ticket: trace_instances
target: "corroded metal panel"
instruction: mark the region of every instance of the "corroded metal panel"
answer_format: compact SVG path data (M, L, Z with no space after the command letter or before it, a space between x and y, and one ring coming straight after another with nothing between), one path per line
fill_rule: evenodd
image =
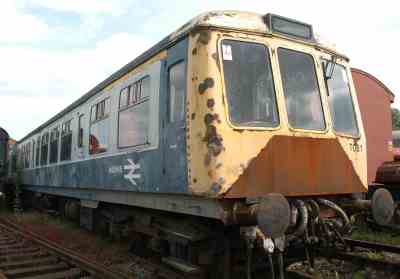
M259 197L264 196L269 193L281 193L286 196L328 195L334 193L352 193L366 191L362 181L355 170L353 165L346 153L336 139L319 139L303 138L284 136L274 136L267 144L257 156L250 163L244 172L234 184L225 196L230 198L241 197Z

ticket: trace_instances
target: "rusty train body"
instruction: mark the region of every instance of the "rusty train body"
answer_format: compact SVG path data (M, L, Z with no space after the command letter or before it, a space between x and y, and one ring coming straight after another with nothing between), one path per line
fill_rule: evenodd
M261 239L265 251L272 247L290 247L295 235L301 238L313 218L337 220L335 224L345 226L348 221L336 202L352 199L352 194L367 192L366 152L365 137L347 57L317 41L311 25L275 15L233 11L216 11L199 15L111 76L64 110L19 141L18 146L24 189L33 195L34 202L56 203L67 215L79 215L81 224L89 228L95 227L107 219L108 228L126 226L144 235L153 237L168 246L165 253L174 258L183 258L192 264L202 264L201 252L191 252L193 247L186 244L207 239L223 239L224 255L234 248L235 237L253 245L253 240ZM244 253L235 253L240 258Z

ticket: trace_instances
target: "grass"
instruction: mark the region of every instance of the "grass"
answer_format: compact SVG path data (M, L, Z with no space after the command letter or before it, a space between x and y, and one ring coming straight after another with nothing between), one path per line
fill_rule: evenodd
M369 241L378 242L390 245L399 245L400 247L400 234L398 233L386 231L379 231L372 229L374 228L369 227L365 224L364 224L357 226L357 227L351 235L353 239Z
M12 215L21 223L26 223L34 225L49 225L54 226L60 229L67 230L74 230L78 228L79 228L79 224L57 217L52 216L48 214L44 213L41 214L36 212L27 212L20 215Z

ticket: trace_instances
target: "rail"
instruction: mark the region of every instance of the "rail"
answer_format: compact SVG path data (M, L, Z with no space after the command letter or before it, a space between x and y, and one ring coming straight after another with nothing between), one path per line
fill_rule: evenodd
M30 231L28 231L20 226L4 218L0 218L0 266L1 274L0 278L11 278L15 277L22 278L24 274L33 278L31 274L38 274L37 278L47 278L41 272L48 270L51 274L49 278L58 278L56 274L60 274L60 278L71 278L80 274L86 274L92 278L128 279L129 277L124 274L113 271L99 264L90 261L80 256L75 252L64 248ZM31 266L36 263L36 266Z

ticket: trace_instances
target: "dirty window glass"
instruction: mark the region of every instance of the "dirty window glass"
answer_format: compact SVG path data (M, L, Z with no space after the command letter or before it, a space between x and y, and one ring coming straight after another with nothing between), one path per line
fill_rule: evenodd
M243 126L264 127L273 127L278 125L279 121L276 103L275 92L270 60L268 49L262 44L229 40L224 40L221 47L227 98L228 98L230 121L234 124Z
M35 140L32 140L32 160L31 158L32 162L31 160L32 168L36 167L35 166L35 151L36 153L35 144Z
M347 73L345 69L342 65L336 64L331 78L327 80L327 82L329 93L329 104L333 121L334 129L338 132L354 136L358 136L359 133L355 115L354 107L350 91L349 83ZM323 64L326 65L326 62Z
M90 123L91 121L89 140L89 154L96 154L106 152L108 147L109 141L109 134L110 126L109 122L110 106L110 100L111 99L107 98L103 100L92 106L91 111L91 116Z
M169 106L170 122L177 122L185 120L185 89L186 85L185 78L185 66L184 62L179 62L181 63L176 64L169 69L169 102L170 102Z
M71 120L65 122L62 127L61 140L61 149L60 160L63 161L67 160L71 160L72 142L72 137Z
M89 149L90 154L96 154L106 152L108 147L109 137L109 118L107 118L100 121L93 123L90 128Z
M59 127L55 128L51 131L50 140L50 163L56 163L58 160L58 154L59 136L59 132L58 128Z
M78 122L78 146L79 148L83 147L83 141L84 131L83 124L84 114L80 114L82 115L79 115Z
M123 108L127 106L128 105L129 95L129 87L127 87L123 89L120 94L120 108Z
M281 74L289 122L292 127L297 128L311 130L325 130L325 124L319 88L316 74L314 61L311 55L304 53L287 49L279 48L278 53Z
M137 81L130 86L131 90L131 96L129 106L120 110L119 114L118 141L118 145L120 148L129 147L147 144L148 142L149 117L150 113L150 77L146 77L138 81Z
M50 134L46 133L42 136L41 149L41 165L43 166L47 164L48 152L49 135Z
M41 141L40 135L37 140L36 151L35 163L36 167L39 167L40 165L40 151L41 143L40 139Z

